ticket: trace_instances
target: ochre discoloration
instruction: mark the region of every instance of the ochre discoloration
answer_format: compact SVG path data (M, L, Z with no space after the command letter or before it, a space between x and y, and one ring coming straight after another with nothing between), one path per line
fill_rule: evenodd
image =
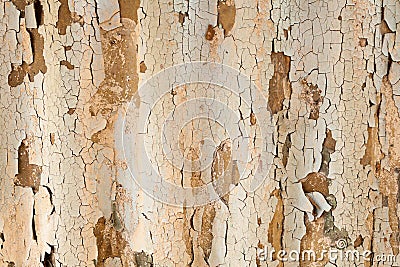
M105 72L105 78L92 100L93 102L92 107L96 115L99 110L111 110L123 103L130 100L137 90L138 86L137 57L136 35L135 33L134 24L128 21L124 21L123 26L107 32L101 29L102 37L102 44Z
M367 141L364 155L360 162L363 166L371 165L375 170L375 164L383 158L383 154L381 152L381 146L379 141L378 132L378 128L376 127L368 127L368 139Z
M14 183L16 186L31 187L34 193L35 193L39 190L41 173L42 173L42 167L34 164L29 164L29 139L23 139L18 149L18 173L15 177Z
M140 73L145 73L147 69L147 67L144 61L141 61L140 64Z
M323 250L329 251L327 250L339 239L343 239L348 240L347 231L338 229L334 224L334 218L332 215L332 210L328 211L330 212L324 212L321 217L320 217L314 221L310 221L306 215L305 218L306 233L303 237L301 241L300 251L302 252L306 250L313 250L316 254L321 256ZM316 172L308 174L304 179L301 180L303 191L306 193L318 192L322 194L334 210L336 207L336 201L333 195L329 195L329 181L325 175L321 173L314 173ZM321 261L316 258L306 259L301 259L300 266L324 266L329 260L328 256L326 253ZM331 139L326 145L331 148L334 148L334 143Z
M56 26L60 35L65 35L67 27L71 25L73 21L72 13L71 12L69 8L68 1L69 0L59 0L60 4L60 6L58 12L58 20L56 24Z
M374 219L375 221L374 211L370 211L368 215L365 222L368 235L368 240L367 242L363 242L366 250L368 250L372 251L373 249L373 244L374 226ZM365 267L371 267L373 263L373 258L372 258L369 260L367 259L364 261Z
M117 114L115 111L124 103L131 100L138 88L138 75L137 52L135 28L134 22L127 20L123 20L123 26L107 32L101 29L102 37L102 46L105 71L105 78L93 98L92 96L90 110L92 116L96 115L100 112L103 117L107 120L106 128L92 135L91 140L96 143L108 144L113 146L114 134L114 125Z
M24 78L27 73L29 78L32 83L34 81L34 77L41 71L44 75L47 71L47 68L43 54L44 46L44 40L43 35L39 34L38 29L32 28L34 29L27 29L30 37L32 49L33 58L33 62L29 65L23 62L21 66L14 66L11 72L8 77L8 83L11 87L15 87L23 83Z
M27 70L28 68L28 66L24 61L21 66L19 65L14 65L12 66L12 70L9 75L8 78L8 84L12 87L17 87L17 86L22 84L26 75Z
M211 251L213 239L214 237L212 232L214 220L216 215L216 210L213 204L210 204L206 206L205 205L202 217L201 231L198 238L199 245L202 249L205 257L205 261L207 262L209 258Z
M362 236L360 235L355 239L354 243L354 247L356 248L360 247L363 243L363 239L364 240Z
M398 139L400 135L400 130L398 126L400 123L400 118L397 107L393 98L393 89L386 75L382 82L381 92L386 101L385 114L386 132L389 144L388 155L385 156L389 158L389 166L385 166L379 174L379 187L382 194L388 198L389 216L389 222L392 232L390 236L390 242L393 252L395 255L399 254L399 238L400 234L399 225L399 218L397 208L398 199L397 198L399 189L398 184L400 164L400 143Z
M275 189L271 194L271 196L274 196L278 201L275 208L274 214L272 220L269 224L268 231L268 241L273 247L275 251L273 254L273 260L276 260L278 251L282 250L283 246L282 241L283 230L284 220L284 208L283 199L281 195L281 193L279 189ZM280 261L278 266L283 266L283 263L284 262Z
M307 103L308 103L311 110L310 111L309 119L317 120L319 118L319 114L320 106L322 105L323 101L323 96L321 95L322 91L317 87L319 86L308 83L307 83L306 79L302 81L303 87L303 91L302 96Z
M275 114L283 109L283 102L285 98L290 99L291 93L291 84L289 80L290 62L290 57L286 56L283 52L277 53L271 53L271 60L274 67L274 74L269 82L269 92L268 105L272 113Z
M33 53L33 60L32 64L30 64L27 70L27 72L29 76L30 81L33 82L34 80L34 76L41 72L44 74L47 72L47 66L46 66L43 52L44 48L44 39L42 35L38 32L38 29L28 29L29 35L30 35Z
M392 29L391 31L390 28L388 26L386 21L384 20L382 20L380 26L380 31L382 35L389 33L392 33Z
M324 174L326 176L330 175L329 174L329 164L331 160L331 154L334 153L336 145L336 141L337 140L333 139L331 131L328 128L326 132L326 137L323 144L322 153L322 161L321 166L319 172Z
M362 47L366 47L368 44L367 38L359 38L359 45Z
M138 17L137 10L139 9L140 5L140 0L118 0L119 6L120 6L120 10L121 18L126 18L132 20L137 24L138 22Z
M188 210L185 206L183 209L183 240L185 244L185 250L186 254L188 254L190 258L190 261L188 265L189 265L190 267L194 260L193 241L192 233L191 228L192 230L190 219L188 214Z
M143 251L139 252L134 252L134 257L133 264L137 267L152 267L153 265L153 260L152 256L148 254Z
M213 40L215 33L215 31L212 25L208 25L208 27L205 35L205 39L209 41Z
M250 118L250 123L251 125L255 125L257 123L257 119L255 114L252 112L251 111Z
M239 182L240 176L237 165L232 159L232 145L230 140L225 140L218 146L214 155L214 159L212 163L211 173L213 184L217 187L214 189L218 192L221 197L221 199L228 208L229 204L229 191L231 184L236 186ZM223 183L221 187L216 186L216 182L218 179L220 183L220 179L223 179Z
M305 193L318 192L325 196L325 197L329 195L329 189L328 185L329 185L327 177L324 174L316 172L315 172L308 174L305 178L301 180L303 190Z
M61 66L65 66L68 70L72 70L76 67L68 61L66 60L62 60L60 63Z
M221 25L224 30L224 35L227 36L230 32L235 24L236 10L235 4L233 0L228 1L224 1L218 0L217 11L218 9L218 16L217 21L218 25Z
M282 151L282 163L284 167L286 167L288 162L289 155L290 149L292 144L291 143L290 134L288 134L285 139L285 143L283 144Z
M34 2L34 0L14 0L12 1L13 3L19 11L24 11L26 6Z
M50 141L51 145L54 145L55 141L55 133L50 133Z
M121 232L116 231L113 226L108 223L104 217L98 219L93 232L96 238L98 253L96 267L103 267L106 259L116 257L121 258L127 245L127 243L123 237Z
M188 17L188 14L186 13L179 12L178 17L178 19L179 23L183 26L184 22L185 24L186 17Z
M328 251L330 247L331 242L330 238L326 237L324 231L325 224L325 220L324 215L315 221L308 221L308 219L305 219L306 233L301 240L300 251L302 253L307 250L312 250L317 255L321 255L325 256L320 260L318 256L313 258L304 257L300 257L300 266L316 266L314 267L325 266L329 262L328 253L323 254L322 251L324 250Z

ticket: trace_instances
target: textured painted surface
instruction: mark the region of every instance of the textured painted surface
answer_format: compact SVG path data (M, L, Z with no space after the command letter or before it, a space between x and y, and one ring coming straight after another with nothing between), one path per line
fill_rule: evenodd
M170 1L106 0L3 0L0 4L1 67L0 120L0 266L233 266L387 266L399 266L400 214L400 33L400 2L393 0L328 0L314 1L292 0L217 0L205 1L183 0ZM237 162L229 160L233 147L220 125L202 121L186 125L178 135L179 148L193 164L189 175L157 161L167 180L183 186L199 186L229 175L231 191L215 202L201 207L174 207L154 200L139 188L131 178L120 145L121 121L131 100L137 105L144 104L135 94L142 83L158 72L171 66L192 61L210 61L226 64L249 76L264 93L274 126L273 151L275 157L269 175L256 192L248 192L237 178ZM257 125L267 118L255 117L256 98L250 107L240 104L240 97L227 93L218 87L209 88L199 85L176 87L153 111L151 129L157 129L168 111L191 98L203 95L211 96L240 111L242 124L257 138ZM337 240L346 240L351 249L370 250L376 254L396 254L398 263L346 260L331 261L325 256L321 261L279 262L275 254L272 262L264 262L257 256L257 249L313 250L318 251L335 247ZM206 135L214 134L213 147L209 148L213 172L199 170L196 161L201 155ZM254 141L252 149L257 150L259 145ZM154 140L155 148L161 140Z

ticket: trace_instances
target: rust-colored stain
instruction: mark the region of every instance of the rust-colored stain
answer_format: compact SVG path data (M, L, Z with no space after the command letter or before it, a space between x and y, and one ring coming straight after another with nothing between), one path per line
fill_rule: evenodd
M277 259L277 255L278 251L282 250L283 246L282 241L283 230L284 220L284 213L283 215L284 210L283 197L282 199L281 193L279 189L275 189L270 195L276 197L278 201L276 205L273 217L270 223L269 222L268 233L268 241L273 247L275 251L272 256L272 257L274 261ZM283 266L283 262L281 261L280 261L278 266Z
M67 112L67 114L71 115L75 113L76 109L77 108L69 108Z
M213 237L214 237L212 232L213 224L216 214L216 210L214 206L214 204L210 204L206 206L205 205L202 217L201 231L198 238L199 245L202 249L205 257L205 260L208 264L209 255L210 257L211 252Z
M211 175L214 187L216 191L221 197L222 202L229 208L229 190L231 185L238 185L240 178L238 167L236 162L232 160L232 151L230 138L220 143L214 154L214 157L211 168ZM217 182L222 182L222 183L217 185Z
M386 132L388 139L389 147L388 151L389 163L388 169L384 168L378 172L380 193L387 198L389 211L389 224L392 231L390 238L390 243L392 248L393 254L398 255L399 253L399 238L400 234L399 223L400 220L397 212L399 189L400 151L400 143L398 139L400 135L400 130L398 126L400 123L400 116L397 107L393 98L393 90L387 76L384 76L382 83L381 92L386 101L385 112L385 122Z
M256 257L256 263L257 267L260 267L261 265L261 261L257 252ZM262 250L264 249L264 245L259 241L257 245L257 248Z
M187 217L189 217L188 212L186 207L183 207L183 240L185 244L185 250L186 252L189 256L191 260L190 261L187 266L191 266L194 260L194 259L193 238L191 233L191 229L194 229L190 226L192 225L190 221L192 219Z
M139 252L133 252L133 262L134 266L139 267L153 267L153 258L151 254L148 254L143 251Z
M12 0L12 2L19 11L25 11L25 7L28 5L29 5L35 1L33 0Z
M326 253L321 261L317 259L322 255L322 250L328 250L335 241L339 239L344 239L348 240L348 233L343 229L341 230L336 227L334 223L334 218L331 211L322 213L324 214L315 221L309 221L306 215L304 220L306 228L306 232L301 241L300 250L301 253L306 250L313 250L319 257L301 259L300 266L324 266L329 260L328 256ZM304 179L300 180L304 192L307 193L317 192L321 193L332 207L332 209L336 209L336 201L333 195L329 195L329 181L325 174L314 172L307 175ZM328 147L333 148L333 141Z
M303 90L302 97L309 105L311 109L310 112L309 119L317 120L319 118L320 106L322 105L323 101L323 96L321 96L322 91L317 87L319 86L308 83L307 83L306 79L302 81L303 86Z
M250 118L250 123L251 125L255 125L257 123L257 119L255 114L252 112L251 111Z
M327 152L333 153L335 150L336 144L336 140L332 137L332 133L328 128L326 132L326 137L323 143L323 147L327 149L329 151Z
M366 219L366 228L368 232L369 236L369 238L368 242L364 242L365 248L367 250L372 251L373 244L373 240L372 238L374 235L374 228L375 218L374 210L370 212L369 213ZM365 267L371 267L372 265L373 257L369 258L371 259L366 259L364 262Z
M76 67L68 61L66 60L62 60L60 63L61 66L65 66L68 70L72 70Z
M105 145L112 146L114 142L114 134L113 136L114 123L117 117L117 113L111 113L107 118L106 127L103 129L93 134L92 133L91 140L92 142Z
M359 45L362 47L366 47L368 44L367 38L359 38Z
M98 218L98 220L93 230L93 232L96 238L98 253L96 265L98 267L103 267L106 259L111 258L117 257L121 258L123 252L127 245L126 241L123 237L121 232L116 231L112 225L108 223L104 217Z
M29 33L31 40L32 47L33 53L33 62L29 65L28 70L27 70L30 81L33 82L34 80L34 76L38 74L40 70L44 75L47 71L47 68L45 64L45 60L43 55L44 45L44 40L43 35L39 34L38 29L27 29Z
M144 61L141 61L140 64L140 73L145 73L147 69L147 67Z
M331 241L329 237L326 237L324 232L325 226L325 217L323 216L314 221L310 221L306 218L305 220L306 232L301 240L300 247L300 255L307 250L312 251L318 256L309 258L306 253L304 257L300 257L300 266L311 266L320 267L324 266L329 262L329 258L327 253L322 253L323 250L327 251L329 250ZM322 254L324 257L321 258Z
M358 248L359 247L363 244L363 240L364 240L362 236L360 235L355 239L354 244L354 248Z
M221 1L219 0L217 6L218 13L217 20L218 25L221 25L224 30L224 35L226 36L229 34L233 27L235 23L236 11L236 9L234 1Z
M15 177L14 183L16 186L31 187L35 194L39 189L40 184L41 180L42 167L34 164L29 164L29 143L28 139L23 139L18 149L18 173Z
M376 164L383 156L381 152L381 146L379 140L378 131L379 131L378 127L368 127L368 138L367 140L365 152L363 158L361 158L360 163L364 166L370 165L375 169Z
M184 12L186 13L179 12L178 16L178 20L181 25L182 25L182 27L185 22L187 16L188 18L188 13Z
M138 17L137 10L139 9L140 5L140 0L118 0L120 9L120 14L121 18L125 18L133 20L137 25L138 22Z
M31 40L32 49L33 57L33 62L28 65L27 63L23 62L21 66L13 66L11 71L8 77L8 83L11 87L15 87L23 83L24 78L27 73L29 78L32 83L34 80L34 76L38 74L40 70L43 74L47 72L47 68L43 54L44 46L44 38L39 34L38 29L32 28L34 29L27 29Z
M291 61L290 57L285 55L282 51L277 53L273 52L271 55L271 60L274 67L274 73L272 77L269 82L269 92L268 105L272 113L276 114L283 109L283 102L285 98L290 99L291 91L291 84L289 81L290 61Z
M54 145L55 141L55 133L50 133L50 139L51 145Z
M138 81L137 64L137 49L134 29L134 25L130 23L123 23L123 26L107 32L103 30L101 30L103 57L105 72L105 77L94 97L93 97L95 113L100 109L112 108L112 106L121 104L131 99L131 98L137 90Z
M122 22L123 26L107 32L101 29L103 58L105 70L105 78L100 85L99 88L91 100L90 112L93 117L99 113L107 120L106 128L92 135L92 141L98 143L108 143L112 145L114 124L116 117L116 111L121 104L131 100L138 88L138 80L137 51L135 29L134 22L127 20Z
M390 29L385 20L382 20L380 26L380 31L382 35L386 34L387 33L392 33L394 32Z
M65 35L67 27L71 25L73 21L72 14L69 8L68 1L69 0L59 0L60 4L60 6L58 12L58 22L57 20L56 26L60 35Z
M26 75L28 67L28 64L25 62L23 62L22 65L14 65L12 66L12 70L9 75L8 78L8 84L12 87L16 87L21 84L22 84Z
M282 150L282 163L285 168L286 168L288 162L289 154L292 143L291 142L291 138L289 133L286 137L285 142L283 145Z
M324 139L323 146L321 154L322 154L322 161L321 166L319 172L324 174L324 175L328 176L329 172L329 164L331 160L330 154L331 155L335 150L336 145L336 141L332 136L332 132L328 129L327 128L326 134L326 138Z
M329 194L329 183L327 178L324 174L317 172L312 172L307 175L304 179L300 180L302 185L303 191L306 193L318 192L322 194L323 196L327 197Z
M215 35L215 31L212 25L208 25L208 27L205 35L205 39L209 41L213 40L213 39Z

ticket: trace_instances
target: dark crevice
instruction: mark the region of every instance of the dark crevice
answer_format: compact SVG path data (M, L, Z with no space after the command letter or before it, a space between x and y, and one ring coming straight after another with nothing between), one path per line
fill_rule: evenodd
M46 267L52 267L56 266L55 263L54 246L50 246L51 248L51 249L50 253L45 252L44 260L42 262L43 266Z
M287 134L284 145L283 144L282 153L282 162L284 167L286 168L288 162L289 154L291 146L291 138L290 134Z
M36 0L34 3L35 16L37 24L37 26L43 25L44 18L43 7L40 1L41 0Z
M32 226L33 240L37 241L37 236L35 224L35 208L33 208L32 222Z

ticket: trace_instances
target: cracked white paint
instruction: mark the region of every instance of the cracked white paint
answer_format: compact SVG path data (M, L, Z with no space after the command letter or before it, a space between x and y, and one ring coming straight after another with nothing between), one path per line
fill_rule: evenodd
M400 113L400 2L394 0L320 1L284 0L262 1L234 0L236 12L233 27L227 35L218 21L218 1L141 1L137 11L138 23L122 16L119 1L79 0L65 0L72 14L64 35L60 35L57 27L59 2L40 0L43 10L43 25L38 25L33 2L24 7L24 17L13 2L3 0L0 5L1 66L0 123L0 211L0 266L51 266L44 263L49 260L56 266L95 266L101 252L94 231L99 218L104 217L111 234L120 233L127 245L120 251L106 255L102 266L140 266L139 251L150 255L155 266L266 266L266 262L257 262L256 249L261 246L271 250L273 246L268 241L268 230L280 201L270 195L276 189L280 190L283 202L283 236L275 236L285 250L298 250L308 235L305 222L314 209L312 202L317 203L315 222L306 221L313 227L331 215L338 230L345 230L351 245L360 234L364 239L358 250L371 249L376 253L398 253L399 235L394 218L400 219L400 203L393 201L398 191L394 176L396 165L393 158L392 146L398 132L388 133L387 114ZM268 98L270 81L275 67L270 54L281 52L290 58L288 77L292 94L283 96L282 110L273 115L275 160L265 183L255 193L249 193L240 185L234 187L227 198L200 208L173 207L156 201L142 191L132 180L120 150L121 122L126 110L126 101L115 103L110 99L96 104L93 99L104 81L121 70L109 70L103 59L105 46L100 41L114 41L104 35L122 28L126 31L114 35L116 42L124 33L137 43L137 68L142 60L148 69L138 75L141 83L163 69L182 63L201 60L222 63L237 69L253 79ZM30 140L29 163L42 167L39 190L34 194L32 188L15 185L14 180L18 170L18 150L25 137ZM28 75L23 75L19 85L12 87L8 84L9 73L24 62L29 65L36 61L31 30L36 29L44 39L43 54L47 68L46 74L39 71L30 82ZM306 192L300 181L311 173L319 171L324 158L324 143L329 129L335 142L334 151L329 152L328 194L318 191ZM257 133L251 126L251 108L238 105L240 98L227 95L215 88L209 91L200 87L191 86L177 91L175 104L184 102L188 97L209 93L241 111L245 125ZM185 128L181 137L184 150L198 143L208 130L221 135L215 140L217 146L226 137L217 125L198 123ZM399 266L398 255L398 262L393 264L340 261L325 266ZM379 140L371 150L375 156L364 166L360 162L366 153L368 138ZM181 172L166 167L162 170L171 181L181 181ZM174 105L166 100L153 114L155 120ZM287 135L290 139L286 167L282 163ZM94 142L92 137L98 132L105 132L103 140ZM205 38L210 24L215 32L211 41ZM318 119L310 119L310 113L317 105L319 112ZM310 94L311 86L317 86L320 95ZM109 83L110 93L122 88ZM211 173L202 173L204 181L211 180ZM381 187L384 182L391 183L386 193ZM74 69L61 65L62 61L70 62ZM320 238L324 240L332 238L325 232ZM204 248L209 246L209 255L206 261ZM300 263L285 263L284 266L298 266ZM212 236L211 243L205 242L210 232ZM191 185L188 175L183 184ZM211 217L210 226L204 222ZM112 240L124 243L114 236ZM270 266L279 266L277 260Z

